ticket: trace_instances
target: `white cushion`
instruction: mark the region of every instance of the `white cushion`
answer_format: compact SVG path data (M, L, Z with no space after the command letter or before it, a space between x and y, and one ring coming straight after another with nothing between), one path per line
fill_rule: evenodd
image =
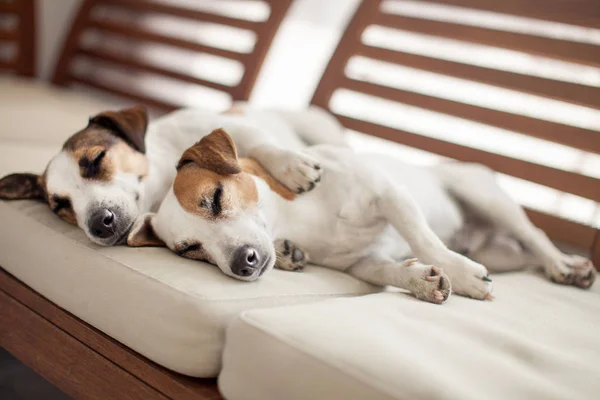
M320 268L309 268L303 273L276 271L253 283L240 282L224 276L216 267L178 257L164 249L133 249L125 247L102 248L91 243L80 230L60 220L43 203L32 201L0 202L0 266L55 303L128 346L167 368L189 375L203 377L215 377L219 371L226 324L241 311L255 308L304 303L335 296L348 296L374 292L375 288L343 274ZM86 124L88 116L102 109L114 108L114 104L102 103L84 96L28 83L0 80L0 117L3 127L0 137L0 176L17 171L42 172L51 156L60 149L63 140ZM7 101L4 93L11 93Z
M556 285L530 272L494 276L496 299L489 303L454 296L442 307L422 302L404 293L382 293L350 299L333 299L314 304L244 312L229 326L219 384L221 392L228 400L309 399L313 400L394 399L599 399L600 392L600 285L596 284L590 291Z

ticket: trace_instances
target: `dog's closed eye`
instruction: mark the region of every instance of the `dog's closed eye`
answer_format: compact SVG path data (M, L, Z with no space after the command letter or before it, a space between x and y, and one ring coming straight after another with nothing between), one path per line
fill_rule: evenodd
M87 178L91 178L97 176L100 172L101 164L106 154L106 150L102 150L95 154L90 158L87 156L82 157L79 161L79 165L81 172L82 177Z
M211 210L213 214L213 216L217 216L221 213L222 209L221 201L223 194L223 187L220 183L219 185L214 192Z
M213 194L212 199L205 198L201 198L199 203L200 207L209 209L213 216L215 217L219 216L222 212L222 201L224 189L222 184L219 184L216 188Z

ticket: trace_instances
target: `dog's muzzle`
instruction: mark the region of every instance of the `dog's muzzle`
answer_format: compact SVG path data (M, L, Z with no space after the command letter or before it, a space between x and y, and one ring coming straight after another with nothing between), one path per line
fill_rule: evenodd
M93 214L89 221L89 227L90 231L94 236L98 238L105 239L109 238L115 234L116 221L115 214L111 211L107 209L100 209Z
M89 232L96 243L104 245L112 245L121 242L126 236L129 230L131 224L127 221L127 218L123 218L118 211L105 208L100 208L93 212L87 223Z
M261 254L258 250L251 246L246 245L237 249L234 254L230 266L230 268L233 274L245 280L246 279L261 275L265 267L267 266L269 257Z

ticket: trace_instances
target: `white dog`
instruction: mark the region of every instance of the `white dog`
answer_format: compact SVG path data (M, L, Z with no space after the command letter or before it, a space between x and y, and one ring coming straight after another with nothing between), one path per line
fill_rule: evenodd
M0 199L43 199L59 217L82 228L90 239L100 245L122 244L138 216L143 213L156 210L173 182L177 161L184 150L217 127L226 127L233 137L241 153L259 159L268 171L291 190L298 192L311 190L320 176L316 160L310 156L297 152L308 144L331 143L344 146L341 126L331 115L314 106L303 112L241 110L239 105L225 115L202 109L185 109L174 112L149 123L146 111L143 107L104 112L92 117L86 127L68 138L61 151L50 161L43 175L27 173L10 174L0 180Z
M418 168L384 156L358 154L329 145L313 146L302 152L312 160L318 160L321 183L309 193L298 197L254 159L238 159L235 145L223 129L218 129L187 150L180 159L176 178L157 214L147 214L132 229L128 242L132 246L166 245L179 255L216 264L225 274L246 281L254 280L275 266L286 269L301 267L308 257L314 263L346 272L360 279L379 285L393 285L413 292L418 298L435 303L445 302L452 289L455 293L479 299L491 299L492 285L486 268L480 262L495 271L518 269L531 264L539 264L553 281L588 288L595 280L595 269L588 259L563 254L526 217L522 209L499 189L490 170L480 165L451 163L432 168Z

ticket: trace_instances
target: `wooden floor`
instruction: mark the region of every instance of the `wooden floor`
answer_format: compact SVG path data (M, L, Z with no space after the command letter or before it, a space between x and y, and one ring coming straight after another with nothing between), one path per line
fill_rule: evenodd
M169 371L138 354L62 309L35 292L0 268L0 342L0 346L60 390L75 399L175 399L214 400L223 398L218 393L215 379L198 379L186 377Z

